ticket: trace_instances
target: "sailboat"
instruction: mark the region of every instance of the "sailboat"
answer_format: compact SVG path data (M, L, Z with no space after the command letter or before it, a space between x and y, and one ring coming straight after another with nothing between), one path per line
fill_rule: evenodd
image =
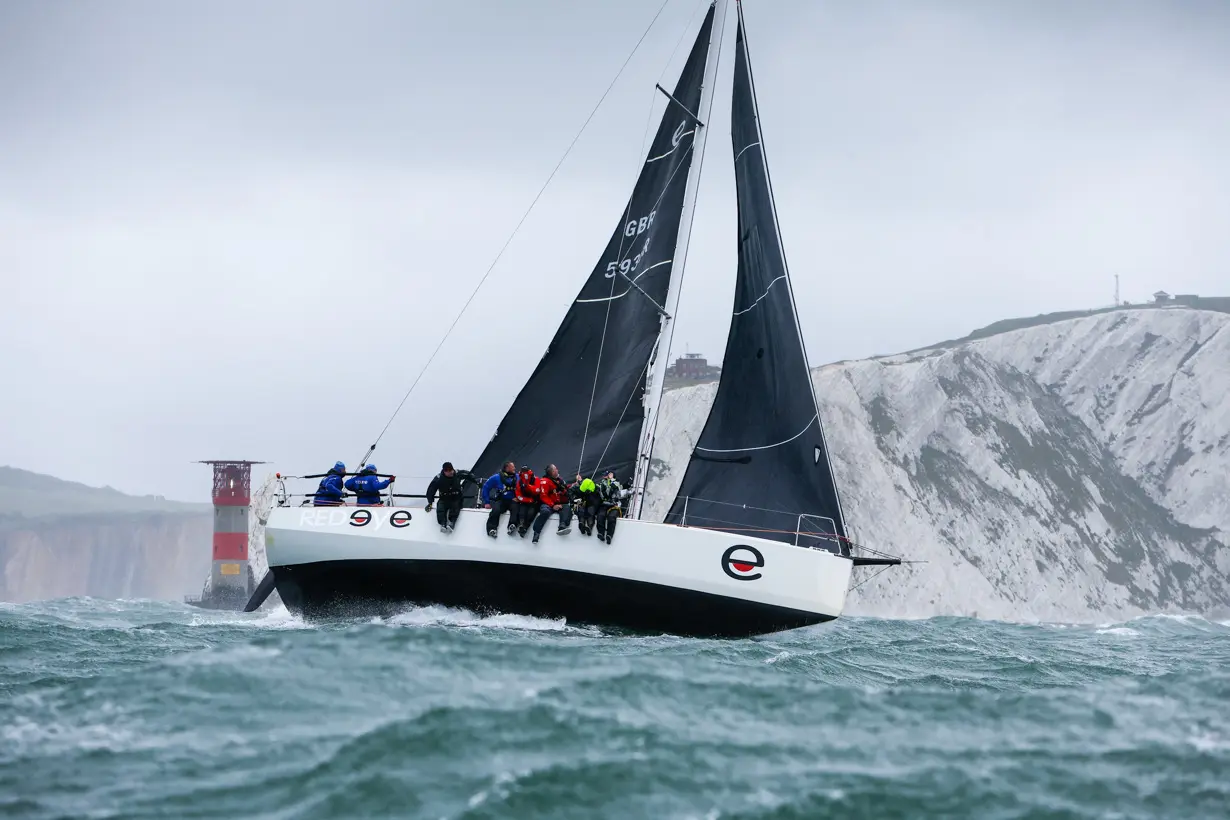
M714 0L705 16L666 106L637 182L605 249L571 305L550 344L472 468L477 475L492 475L508 460L540 469L550 462L595 478L610 471L631 481L627 512L610 544L575 531L559 536L549 526L538 543L514 534L488 537L485 509L463 509L454 531L445 533L422 507L297 507L285 502L270 511L265 530L270 572L263 594L275 586L286 607L305 616L383 613L400 606L433 604L554 618L634 630L698 636L751 636L826 622L841 615L855 566L898 564L899 558L855 556L847 531L805 351L769 178L742 12L738 5L731 129L738 206L737 277L728 338L716 395L673 502L661 522L643 518L671 336L679 300L726 15L727 0Z

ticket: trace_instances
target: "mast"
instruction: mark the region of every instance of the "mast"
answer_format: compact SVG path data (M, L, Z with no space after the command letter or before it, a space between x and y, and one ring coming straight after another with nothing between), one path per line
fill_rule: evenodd
M639 518L644 502L659 409L664 388L666 370L673 337L674 319L677 312L694 214L695 201L701 176L712 103L716 85L728 0L713 0L714 22L711 32L697 117L699 121L693 144L694 156L686 185L681 222L673 258L678 261L673 264L658 338L650 364L650 380L644 400L645 413L633 484L632 517Z

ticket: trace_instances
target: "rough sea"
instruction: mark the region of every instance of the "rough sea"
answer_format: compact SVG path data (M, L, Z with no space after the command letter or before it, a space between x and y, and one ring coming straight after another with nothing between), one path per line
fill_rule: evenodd
M211 613L172 603L74 599L27 605L0 604L0 817L452 818L919 818L1230 818L1230 626L1192 616L1157 616L1104 625L1016 624L953 618L899 621L852 618L772 637L733 641L631 636L552 621L427 608L386 620L305 623L279 608L265 614Z

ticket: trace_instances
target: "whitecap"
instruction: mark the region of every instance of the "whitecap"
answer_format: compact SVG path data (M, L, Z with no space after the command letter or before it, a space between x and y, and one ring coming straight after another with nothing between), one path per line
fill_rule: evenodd
M1199 751L1204 752L1218 752L1230 749L1230 739L1219 737L1208 732L1199 732L1201 733L1191 735L1188 739L1188 743Z
M380 623L398 626L424 626L447 625L466 627L486 627L538 631L562 631L567 628L566 618L549 619L520 615L500 613L488 616L479 615L469 610L432 605L406 610Z
M1199 615L1190 613L1150 613L1131 619L1131 621L1158 620L1166 620L1193 625L1204 625L1209 623L1205 618Z

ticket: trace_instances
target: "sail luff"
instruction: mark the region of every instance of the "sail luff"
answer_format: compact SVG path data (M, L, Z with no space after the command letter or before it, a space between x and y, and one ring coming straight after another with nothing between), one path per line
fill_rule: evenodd
M645 489L652 460L652 450L671 347L687 257L698 189L702 173L713 98L715 93L726 18L727 0L714 0L711 6L714 21L711 29L705 70L697 119L703 123L693 141L693 162L689 173L679 233L673 258L679 261L673 264L662 325L651 361L650 384L645 397L645 419L640 438L631 504L632 517L639 518L645 499Z
M741 2L737 2L737 18L751 99L752 109L762 165L769 196L769 204L776 231L782 263L787 275L785 281L792 305L798 341L809 369L807 383L815 409L819 435L825 452L829 452L819 405L810 371L810 358L807 353L800 317L789 272L789 261L785 250L767 156L760 119L758 100L750 56L743 11ZM843 536L847 530L831 458L827 458L830 478L836 499L836 516L838 525Z

